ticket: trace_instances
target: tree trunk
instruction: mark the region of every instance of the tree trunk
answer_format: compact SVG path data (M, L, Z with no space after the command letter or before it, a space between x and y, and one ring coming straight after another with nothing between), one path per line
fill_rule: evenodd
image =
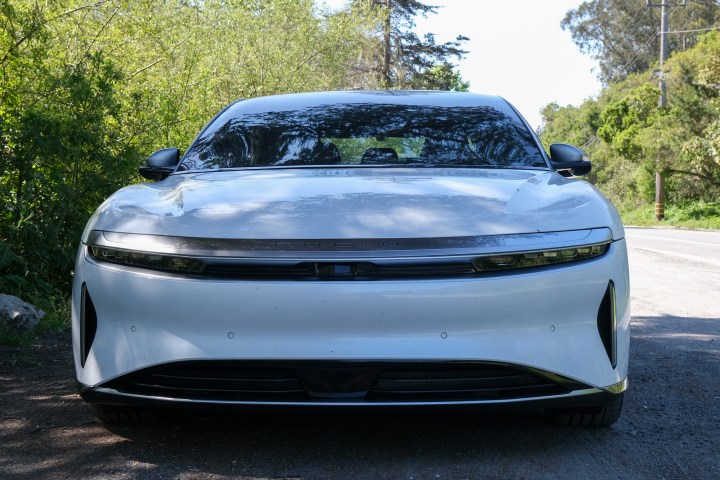
M392 0L385 0L385 5L387 9L387 14L383 28L384 44L384 54L381 74L382 76L382 81L384 88L391 88L392 84L390 73L391 51L391 24Z

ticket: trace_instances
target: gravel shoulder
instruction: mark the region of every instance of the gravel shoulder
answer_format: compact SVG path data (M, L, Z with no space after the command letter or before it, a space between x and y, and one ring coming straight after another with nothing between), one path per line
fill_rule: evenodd
M539 412L447 413L387 415L262 413L221 415L172 416L159 425L139 427L107 427L95 421L90 409L75 392L69 336L42 339L27 354L13 348L0 348L0 478L69 479L204 479L427 478L544 479L575 478L598 479L720 479L720 272L707 263L682 260L631 247L633 312L630 375L631 385L620 421L608 429L558 428L547 423Z

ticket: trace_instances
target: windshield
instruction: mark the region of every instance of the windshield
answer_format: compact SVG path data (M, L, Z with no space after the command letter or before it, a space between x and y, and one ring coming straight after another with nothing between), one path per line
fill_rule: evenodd
M221 114L191 146L183 158L178 171L255 167L355 165L433 167L505 167L510 168L547 167L544 158L532 134L519 119L490 106L447 107L439 106L366 103L353 103L316 106L288 111L252 113L230 116Z

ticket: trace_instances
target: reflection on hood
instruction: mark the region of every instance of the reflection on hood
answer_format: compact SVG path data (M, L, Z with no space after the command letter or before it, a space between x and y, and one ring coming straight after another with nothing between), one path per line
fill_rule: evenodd
M174 175L162 182L125 187L107 200L95 214L87 229L180 236L254 239L388 238L416 238L487 235L544 232L602 227L611 227L616 235L622 236L622 228L613 215L614 208L595 188L583 181L563 178L555 172L526 170L448 169L329 168L325 169L277 169Z

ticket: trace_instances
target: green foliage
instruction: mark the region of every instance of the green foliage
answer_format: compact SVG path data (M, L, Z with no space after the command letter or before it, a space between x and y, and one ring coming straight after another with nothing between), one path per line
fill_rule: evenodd
M34 332L21 332L16 329L2 326L0 326L0 346L20 347L21 351L15 357L10 359L10 364L25 363L33 357L27 352L37 337ZM0 366L4 364L0 362Z
M549 103L541 112L544 122L541 132L541 138L547 150L552 143L569 143L584 148L588 148L597 141L596 133L600 124L600 108L595 100L587 100L578 107L571 106L561 107L556 103Z
M49 65L41 59L35 57L30 65L38 75L34 80L31 93L20 96L20 102L15 101L16 93L3 88L0 92L6 106L2 113L3 137L5 148L2 153L5 172L1 197L6 208L0 228L0 237L5 245L2 289L34 287L40 293L51 293L54 287L66 290L70 280L70 271L79 236L90 212L109 194L131 178L130 172L136 161L135 151L121 141L116 115L119 110L115 89L122 77L115 67L99 52L87 55L75 65Z
M676 213L673 214L680 221L686 221L701 220L712 217L716 217L720 220L720 203L711 203L699 202L684 208L677 208Z
M117 188L138 180L137 169L146 155L159 148L171 146L186 147L202 126L221 108L237 98L287 92L345 88L354 84L352 66L374 40L373 33L381 15L369 5L358 4L336 13L319 11L311 0L245 0L189 2L115 0L111 2L0 0L0 223L0 292L17 294L34 303L68 296L73 261L83 226L95 208Z
M669 213L674 208L686 209L699 202L713 202L720 193L720 92L720 33L712 32L700 38L696 47L676 54L667 62L664 74L668 85L668 108L658 107L659 91L649 73L628 76L624 81L611 84L603 90L598 98L589 100L579 107L561 107L552 103L543 110L544 124L541 137L546 147L555 142L573 143L584 148L593 161L593 173L590 177L626 215L654 202L655 172L660 172L665 179L665 195Z
M644 84L625 97L605 107L600 116L600 126L597 131L599 138L611 145L616 152L628 159L639 159L643 153L643 146L638 138L647 127L654 125L660 112L657 106L659 95L659 89L648 84Z
M714 203L708 204L704 202L699 202L686 205L671 205L666 208L665 213L664 225L683 228L700 229L715 229L720 230L720 204ZM649 226L656 225L654 205L646 205L638 208L628 208L620 210L623 221L626 225L641 226Z
M416 74L411 78L409 88L420 90L438 90L467 92L470 86L469 82L463 81L459 73L453 70L453 66L447 62L435 65L421 72Z
M720 184L720 120L715 120L704 130L702 135L691 138L683 144L681 152L681 158L686 165L699 176L707 179L715 184Z
M61 334L69 329L70 325L70 304L68 299L63 295L49 295L45 294L31 297L27 297L20 292L16 292L18 297L33 304L34 306L45 313L36 327L29 331L21 331L15 328L4 327L0 327L0 346L12 346L26 348L30 347L35 340L40 336Z

